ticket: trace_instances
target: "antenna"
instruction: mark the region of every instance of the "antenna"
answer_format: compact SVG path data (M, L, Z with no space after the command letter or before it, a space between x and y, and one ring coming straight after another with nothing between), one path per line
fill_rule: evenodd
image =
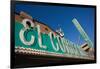
M79 34L77 44L79 45L80 40L80 36Z
M61 37L64 37L64 34L59 24L58 23L58 27L56 31Z

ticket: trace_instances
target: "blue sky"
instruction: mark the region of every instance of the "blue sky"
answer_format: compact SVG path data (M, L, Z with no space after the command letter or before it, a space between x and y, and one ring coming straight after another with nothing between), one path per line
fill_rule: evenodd
M62 6L58 6L42 5L26 4L28 5L24 4L16 4L15 8L15 12L20 13L20 11L23 11L27 13L33 17L33 19L35 19L46 24L52 28L52 29L56 30L58 28L58 24L61 27L65 35L64 37L77 44L78 42L79 36L80 38L79 45L83 44L84 43L84 39L80 36L80 34L72 22L72 19L75 18L78 20L81 25L92 41L93 43L94 41L94 20L95 16L94 15L95 9L93 8L74 7Z

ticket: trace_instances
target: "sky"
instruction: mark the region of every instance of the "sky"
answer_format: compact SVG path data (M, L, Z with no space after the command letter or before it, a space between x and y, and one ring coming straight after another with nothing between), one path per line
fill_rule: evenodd
M55 30L60 27L61 27L62 31L63 29L64 34L64 38L65 38L75 43L75 44L79 44L80 45L86 42L84 40L81 36L79 32L72 22L72 19L75 18L78 20L82 27L85 31L89 37L92 41L93 43L94 41L94 24L95 20L94 22L95 17L94 14L95 10L94 8L78 7L61 6L42 5L36 4L38 5L34 4L23 4L19 3L21 4L16 4L15 8L15 12L20 13L22 11L26 12L27 13L33 17L33 19L35 19L43 23L44 23L54 30ZM80 41L79 39L80 37Z

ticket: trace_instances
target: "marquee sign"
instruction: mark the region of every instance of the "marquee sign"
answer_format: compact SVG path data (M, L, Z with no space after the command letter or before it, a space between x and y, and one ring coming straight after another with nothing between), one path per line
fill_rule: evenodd
M92 63L96 63L96 6L88 5L81 5L67 4L53 3L37 2L29 1L31 2L25 1L11 1L11 47L11 68L20 68L33 67L46 66L65 65L79 64Z
M51 29L51 28L44 24L35 20L30 16L23 12L19 13L21 14L15 14L15 52L18 53L28 54L35 55L55 56L62 57L70 57L84 59L94 59L88 55L87 52L84 51L79 45L75 44L66 38L63 37L59 34Z

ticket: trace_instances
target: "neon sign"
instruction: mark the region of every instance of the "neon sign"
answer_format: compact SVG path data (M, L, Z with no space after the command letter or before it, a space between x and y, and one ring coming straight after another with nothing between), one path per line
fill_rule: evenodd
M15 45L16 51L22 51L21 49L21 48L24 49L23 51L28 50L26 51L27 53L29 49L30 51L31 50L30 54L33 50L40 52L44 52L44 54L49 55L56 55L56 56L58 55L66 57L70 56L71 57L84 58L88 58L88 56L81 48L80 46L79 48L79 46L64 38L57 34L56 36L53 31L52 31L47 34L43 32L41 34L40 30L41 31L39 23L38 25L36 25L29 19L25 19L21 22L16 21L15 24ZM30 25L27 24L26 21L30 22ZM18 49L19 47L20 49L20 50Z

